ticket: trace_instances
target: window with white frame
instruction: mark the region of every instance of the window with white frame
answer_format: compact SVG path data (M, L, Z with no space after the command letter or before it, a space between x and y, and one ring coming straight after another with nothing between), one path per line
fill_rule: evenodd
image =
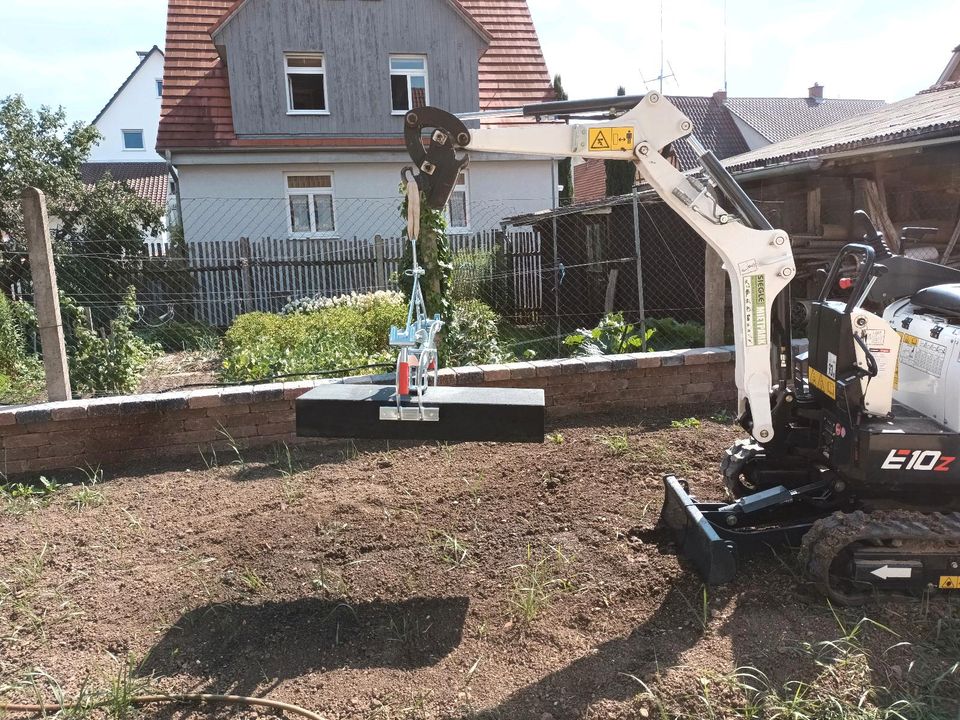
M122 131L123 147L124 151L141 151L145 150L144 131L141 129L127 129Z
M412 109L429 105L428 86L427 61L425 56L413 55L392 55L390 59L390 72L392 99L392 109L394 114L403 114Z
M155 79L156 87L157 97L160 98L162 97L163 89L163 83L162 79Z
M459 175L455 186L448 202L446 210L448 225L451 230L466 229L469 227L469 198L467 172L463 170Z
M288 174L286 178L287 190L288 222L290 233L297 237L328 236L334 233L336 228L334 208L334 200L333 175L329 173L316 173L312 174Z
M285 68L287 83L288 112L295 114L324 114L328 112L325 82L325 60L323 54L312 53L308 54L285 54Z

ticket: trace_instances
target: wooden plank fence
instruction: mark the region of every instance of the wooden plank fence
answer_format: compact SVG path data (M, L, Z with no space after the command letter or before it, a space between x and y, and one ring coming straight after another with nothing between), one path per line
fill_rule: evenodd
M278 312L289 300L309 296L332 296L394 288L394 276L399 270L405 242L402 238L377 236L373 239L336 239L240 238L232 241L187 243L187 258L173 258L165 244L151 243L147 248L149 257L163 261L164 270L188 275L192 286L193 311L197 319L218 327L227 327L238 314L255 311ZM449 236L453 253L489 253L492 259L499 249L501 260L495 264L491 260L490 273L509 274L508 297L496 298L499 312L528 319L538 316L542 302L540 237L534 231L486 232ZM151 290L158 305L163 305L161 283L151 283Z

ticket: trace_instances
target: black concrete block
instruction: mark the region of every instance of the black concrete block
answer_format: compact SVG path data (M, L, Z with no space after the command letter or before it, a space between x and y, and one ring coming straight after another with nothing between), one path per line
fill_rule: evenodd
M380 407L395 407L394 386L330 384L317 387L296 399L296 415L297 435L306 437L413 440L518 442L542 442L544 438L544 392L538 389L482 388L437 386L429 388L424 399L424 405L439 409L439 421L380 420ZM406 403L405 407L414 407L413 403Z

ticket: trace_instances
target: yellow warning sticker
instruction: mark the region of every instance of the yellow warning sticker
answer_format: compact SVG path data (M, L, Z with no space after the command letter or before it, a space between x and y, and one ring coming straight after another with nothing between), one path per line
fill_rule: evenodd
M919 342L919 338L905 333L900 332L901 339L904 344L916 346Z
M836 400L836 382L814 368L809 366L808 373L808 378L811 386L818 389L832 399Z
M960 589L960 576L940 576L939 583L939 589Z
M634 129L630 127L605 127L601 128L590 128L588 136L589 151L619 151L623 150L632 151L635 145Z

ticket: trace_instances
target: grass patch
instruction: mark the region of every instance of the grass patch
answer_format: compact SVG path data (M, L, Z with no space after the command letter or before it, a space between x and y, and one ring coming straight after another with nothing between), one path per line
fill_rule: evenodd
M103 479L103 473L100 465L95 468L88 465L86 468L78 468L85 476L83 483L73 492L70 498L70 504L74 506L79 513L85 509L98 507L104 503L104 496L96 487Z
M757 667L741 667L728 674L706 673L691 681L679 682L658 672L654 677L644 679L629 675L643 689L634 700L635 709L640 716L666 720L677 718L718 718L771 720L955 720L960 689L960 663L955 655L938 655L925 645L907 643L887 627L865 617L849 626L835 613L841 635L834 639L814 643L802 642L787 651L807 659L810 671L808 680L787 680L778 684ZM864 641L867 632L881 634L873 640L889 639L884 650L871 650ZM910 649L913 658L906 662L893 660L897 653Z
M443 562L451 569L460 568L473 562L470 548L462 539L451 533L444 531L433 531L431 534L434 545Z
M681 419L676 419L671 421L671 428L677 429L694 428L699 428L701 425L701 421L695 417L689 417Z
M21 515L48 505L59 491L70 486L61 484L54 479L41 476L36 482L30 483L17 482L0 485L0 501L5 512L15 515Z
M268 587L265 581L261 578L257 572L245 566L242 571L238 573L238 577L243 587L249 592L253 594L260 594L266 591Z
M626 435L620 434L616 435L603 435L599 436L599 441L612 455L619 456L624 455L630 448L629 440Z
M568 574L570 561L558 547L550 547L549 552L538 558L529 544L526 549L524 561L510 568L515 575L508 599L509 610L514 620L522 626L528 625L543 612L557 594L573 589L573 583Z

